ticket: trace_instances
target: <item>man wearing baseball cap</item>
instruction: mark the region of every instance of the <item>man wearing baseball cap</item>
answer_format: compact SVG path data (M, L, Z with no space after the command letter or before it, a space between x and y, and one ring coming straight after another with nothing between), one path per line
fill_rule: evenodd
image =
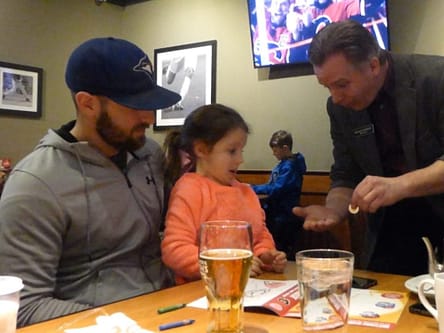
M76 110L76 119L55 130L50 130L33 151L15 166L5 185L0 202L0 275L14 275L22 278L25 286L21 293L18 327L171 286L173 280L160 259L159 227L162 221L163 201L163 154L159 145L145 136L145 131L154 121L154 110L174 105L180 100L180 96L155 84L151 62L148 57L139 47L125 40L114 38L95 38L85 42L75 49L68 60L65 76L66 84L70 89Z

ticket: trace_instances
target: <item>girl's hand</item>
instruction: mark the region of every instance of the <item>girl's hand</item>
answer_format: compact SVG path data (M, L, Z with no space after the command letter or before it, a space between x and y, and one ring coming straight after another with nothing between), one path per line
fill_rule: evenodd
M285 252L280 251L276 251L274 259L272 265L273 271L279 273L283 273L285 269L287 262L287 260Z
M261 267L263 270L272 271L279 273L283 272L286 266L287 262L286 255L284 252L273 249L265 252L260 256L260 260L261 260L263 264Z
M256 277L263 273L262 269L260 268L264 265L263 263L258 257L254 256L252 262L250 273L250 277Z

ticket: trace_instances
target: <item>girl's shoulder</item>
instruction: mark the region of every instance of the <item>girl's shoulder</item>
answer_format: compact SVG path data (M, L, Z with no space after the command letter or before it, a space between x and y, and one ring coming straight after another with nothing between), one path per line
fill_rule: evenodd
M217 187L216 183L210 179L194 172L186 172L179 178L174 186L176 188L185 188L189 190L194 189L202 191L205 189Z
M187 172L182 175L179 178L176 182L174 186L175 187L181 187L187 185L198 185L204 183L205 181L204 177L201 176L193 172Z
M236 180L237 181L234 181L232 185L233 187L238 189L245 195L252 196L256 198L257 196L250 184L244 183L242 183Z
M191 187L196 187L202 191L214 191L220 193L226 193L235 192L239 191L256 195L249 184L243 183L236 180L230 186L222 185L211 179L202 175L198 174L194 172L189 172L182 175L176 183L175 187L179 187L182 188L187 187L188 189Z
M170 196L173 199L179 197L185 200L194 199L198 197L202 197L208 191L203 179L192 172L187 172L182 175L176 182L172 188Z

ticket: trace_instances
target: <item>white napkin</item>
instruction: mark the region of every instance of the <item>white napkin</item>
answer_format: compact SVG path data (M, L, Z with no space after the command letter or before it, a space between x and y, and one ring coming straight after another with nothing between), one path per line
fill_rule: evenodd
M154 332L141 328L136 322L123 313L119 312L108 316L103 315L96 317L96 325L89 326L80 328L69 329L65 329L63 333L154 333Z

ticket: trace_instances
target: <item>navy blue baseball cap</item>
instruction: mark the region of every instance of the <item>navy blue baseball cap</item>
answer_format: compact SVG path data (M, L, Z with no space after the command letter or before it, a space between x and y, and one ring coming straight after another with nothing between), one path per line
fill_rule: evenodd
M179 94L159 86L155 83L152 64L147 54L134 44L126 40L109 37L91 39L83 43L74 50L68 61L65 74L65 80L69 88L74 92L84 91L92 94L105 96L117 103L133 109L144 110L153 110L165 108L175 104L182 98Z

